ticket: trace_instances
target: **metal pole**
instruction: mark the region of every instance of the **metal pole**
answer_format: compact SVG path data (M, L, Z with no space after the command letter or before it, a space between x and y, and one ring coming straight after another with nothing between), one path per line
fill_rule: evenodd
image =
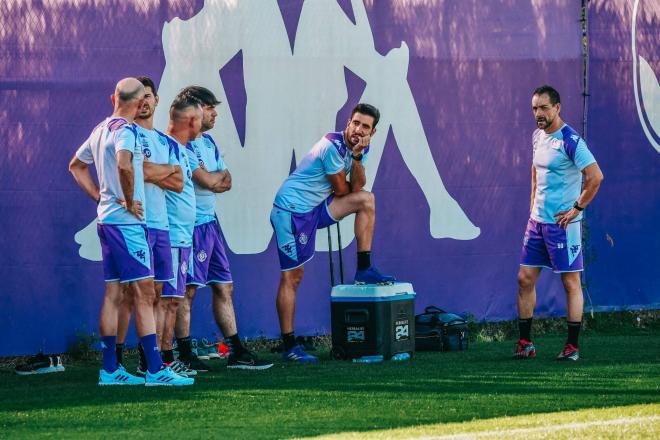
M334 276L334 268L333 257L332 253L333 253L332 247L331 234L330 226L327 227L328 243L328 253L329 257L330 275L331 287L335 287Z
M337 228L338 240L339 262L340 278L340 283L344 285L344 271L343 266L342 245L340 227L339 222L336 223Z

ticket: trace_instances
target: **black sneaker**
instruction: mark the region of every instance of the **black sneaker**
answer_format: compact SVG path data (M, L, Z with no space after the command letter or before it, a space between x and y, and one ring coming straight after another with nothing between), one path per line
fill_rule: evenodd
M179 360L183 362L190 369L195 370L199 372L209 372L209 367L196 356L192 355L186 358L180 357Z
M64 367L61 363L59 356L47 356L42 353L37 354L24 363L16 366L15 371L17 375L28 375L52 373L62 371L64 371Z
M136 373L135 375L139 377L146 377L147 372L148 370L146 366L141 363L143 362L139 362L138 367L137 365Z
M227 369L263 370L267 369L273 366L273 363L259 359L255 354L246 350L237 354L231 353L228 358Z

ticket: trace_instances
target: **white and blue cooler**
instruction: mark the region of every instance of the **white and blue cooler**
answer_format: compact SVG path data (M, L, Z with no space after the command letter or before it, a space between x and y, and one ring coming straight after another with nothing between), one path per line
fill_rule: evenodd
M396 283L388 285L337 285L331 290L332 356L337 359L352 359L364 356L382 355L386 360L399 353L407 353L413 356L415 347L414 304L416 294L411 283Z

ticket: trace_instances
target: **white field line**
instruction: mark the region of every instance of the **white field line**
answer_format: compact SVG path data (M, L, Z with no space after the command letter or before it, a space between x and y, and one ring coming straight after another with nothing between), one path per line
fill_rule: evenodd
M486 431L430 437L420 437L421 440L466 440L486 437L507 436L511 435L533 433L537 432L558 431L570 429L588 428L594 426L617 425L623 425L641 422L650 422L660 420L660 415L629 418L623 418L601 421L603 420L586 422L541 426L529 428L524 428L505 430Z

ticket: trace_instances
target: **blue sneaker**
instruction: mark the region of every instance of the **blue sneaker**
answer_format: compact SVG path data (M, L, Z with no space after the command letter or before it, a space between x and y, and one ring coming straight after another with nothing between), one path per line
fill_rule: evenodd
M305 352L302 346L296 345L288 350L283 351L282 356L283 359L289 361L293 361L301 363L314 363L318 362L318 358Z
M102 369L99 372L99 379L98 386L113 386L136 385L145 385L145 379L130 374L121 366L111 374Z
M356 284L391 284L396 282L396 278L392 276L382 274L378 269L371 265L369 268L362 270L357 270L354 279Z
M185 377L177 374L169 367L163 365L159 371L153 374L147 371L146 376L146 386L188 386L194 384L194 378Z

